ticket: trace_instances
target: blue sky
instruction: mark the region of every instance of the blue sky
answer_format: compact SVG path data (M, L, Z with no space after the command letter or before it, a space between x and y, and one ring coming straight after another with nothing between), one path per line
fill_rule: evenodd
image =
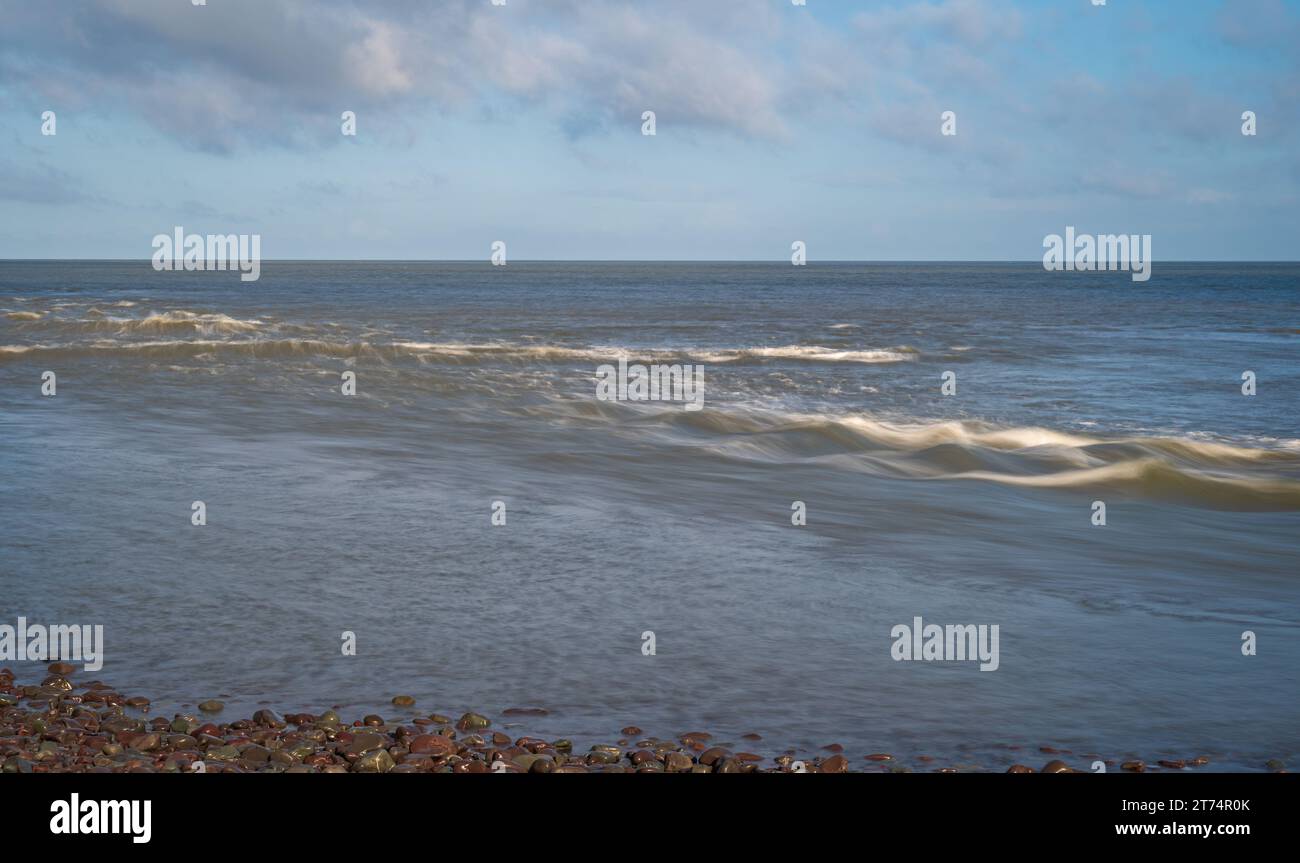
M150 257L152 237L177 225L198 233L259 233L265 258L486 259L499 238L518 259L788 259L791 241L804 240L810 260L1035 260L1046 236L1073 224L1080 232L1152 234L1155 260L1294 260L1300 257L1300 2L1286 0L1025 0L843 0L637 0L478 0L355 2L336 0L114 0L0 1L0 258ZM355 111L359 134L342 136L339 114ZM957 114L957 136L940 135L940 113ZM1258 136L1241 135L1241 113L1258 115ZM657 135L641 135L643 110L657 112ZM41 135L41 112L57 114L57 135Z

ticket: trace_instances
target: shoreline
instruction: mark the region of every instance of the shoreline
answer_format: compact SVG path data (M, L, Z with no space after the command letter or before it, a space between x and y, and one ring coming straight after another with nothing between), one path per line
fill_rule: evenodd
M414 698L395 695L391 704L410 718L388 719L375 714L347 720L334 711L280 714L266 707L245 718L224 717L225 704L214 700L202 701L194 714L180 713L171 718L149 715L150 699L127 695L98 680L73 684L71 664L54 662L38 685L17 683L13 670L0 667L0 773L226 772L307 773L374 772L391 773L604 773L639 772L746 773L760 772L881 773L939 772L1090 773L1098 760L1108 772L1189 772L1213 763L1203 755L1155 760L1112 759L1044 746L1015 754L1017 761L975 769L953 766L931 755L899 760L887 752L846 755L842 746L831 743L812 756L789 750L771 757L746 750L745 745L762 742L758 734L747 734L737 741L719 741L706 731L686 731L672 738L647 737L638 726L623 726L608 744L594 744L585 752L566 738L550 740L513 731L516 721L548 714L542 708L508 708L497 712L497 723L486 713L468 712L459 717L414 713ZM1285 764L1273 758L1259 769L1285 773ZM500 729L501 720L510 723L512 734Z

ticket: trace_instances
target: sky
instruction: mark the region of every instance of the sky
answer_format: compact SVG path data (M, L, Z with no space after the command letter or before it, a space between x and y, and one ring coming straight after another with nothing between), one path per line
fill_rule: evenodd
M506 241L510 259L785 260L802 240L810 260L1038 260L1049 233L1150 234L1155 260L1297 260L1300 250L1300 0L860 0L504 0L205 0L0 0L0 258L150 258L154 235L173 232L259 234L265 259L488 259L493 241ZM1244 111L1255 112L1257 135L1242 135ZM941 134L944 111L956 114L956 135ZM344 111L355 112L356 135L342 134ZM644 111L655 111L655 135L642 135ZM41 134L46 111L55 112L55 135Z

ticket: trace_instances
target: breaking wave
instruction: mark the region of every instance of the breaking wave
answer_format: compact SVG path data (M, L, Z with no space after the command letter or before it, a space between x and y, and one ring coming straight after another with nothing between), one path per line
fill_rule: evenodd
M710 408L697 412L635 408L573 401L537 411L587 421L623 425L640 432L661 432L668 441L705 447L725 458L781 464L816 460L869 475L918 480L970 480L1026 487L1104 491L1132 498L1158 500L1211 509L1250 511L1300 511L1300 455L1293 447L1265 448L1169 436L1103 438L1036 427L1007 427L976 421L889 422L862 415L835 415Z

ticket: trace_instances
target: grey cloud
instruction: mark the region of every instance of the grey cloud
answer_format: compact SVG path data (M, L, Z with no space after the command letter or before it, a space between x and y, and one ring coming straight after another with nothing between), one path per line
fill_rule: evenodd
M779 31L768 3L695 4L677 0L649 6L605 1L538 3L514 0L505 8L468 0L426 3L403 0L363 3L346 0L218 0L200 8L177 0L65 0L53 5L0 0L0 82L27 90L37 99L109 111L130 110L190 147L228 153L243 146L303 146L337 141L340 110L367 111L372 130L386 116L400 129L402 109L470 109L494 94L550 110L573 136L616 122L638 123L641 110L654 110L680 124L773 139L785 135L783 70L766 62Z
M97 200L84 191L77 180L67 173L42 165L20 166L0 160L0 200L8 200L28 204L41 204L56 205L87 202Z

